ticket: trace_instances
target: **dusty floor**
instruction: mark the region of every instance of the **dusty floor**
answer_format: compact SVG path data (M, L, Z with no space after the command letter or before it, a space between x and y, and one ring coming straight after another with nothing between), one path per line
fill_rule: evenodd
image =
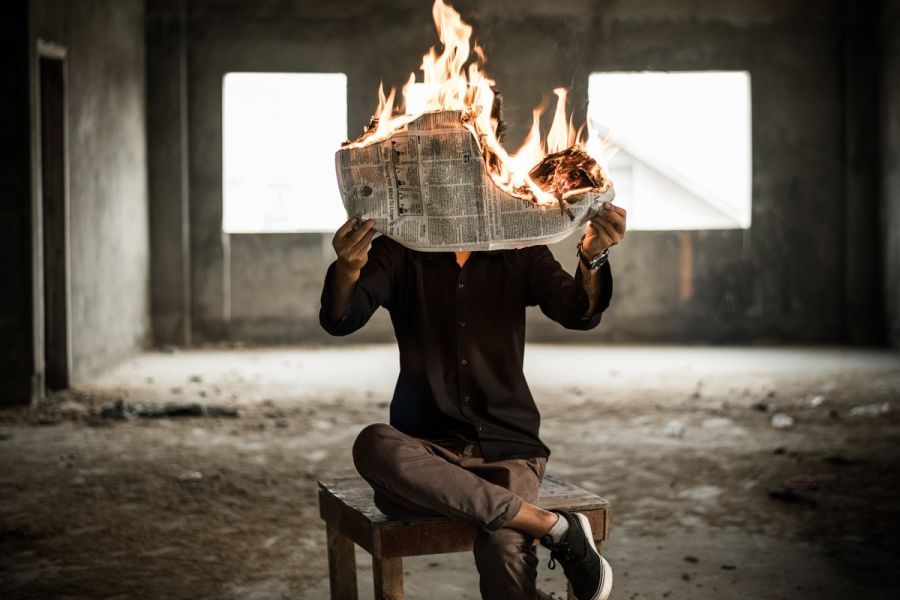
M615 569L614 599L895 599L900 589L900 353L838 350L569 347L529 346L526 371L544 417L542 435L554 453L548 470L610 499L614 507L611 538L604 551ZM0 598L328 598L323 531L316 511L316 479L350 471L349 444L364 424L385 419L397 365L396 350L386 345L355 348L176 352L143 355L70 394L60 395L42 407L0 412ZM472 557L459 554L406 560L408 598L478 598ZM118 398L128 406L194 401L239 409L241 417L115 418ZM538 577L545 590L563 590L559 573L542 566ZM370 597L371 568L359 553L361 598ZM777 429L770 423L777 412L794 418L793 428ZM857 405L875 405L875 415L850 414Z

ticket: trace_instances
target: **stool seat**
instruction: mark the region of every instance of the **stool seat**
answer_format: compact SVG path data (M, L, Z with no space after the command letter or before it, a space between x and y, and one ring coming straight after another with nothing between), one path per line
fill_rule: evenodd
M358 476L318 481L320 517L325 521L328 540L329 572L332 600L355 600L357 596L356 571L353 544L357 544L372 555L376 600L402 600L402 557L468 551L472 550L478 525L442 516L395 519L383 514L373 503L373 491L366 481ZM589 519L597 548L608 536L610 503L605 499L548 474L543 479L537 506L548 510L558 509L582 513Z

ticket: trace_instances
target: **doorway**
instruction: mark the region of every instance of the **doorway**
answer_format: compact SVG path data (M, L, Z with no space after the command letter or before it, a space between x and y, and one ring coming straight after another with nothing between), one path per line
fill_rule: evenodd
M39 198L41 219L42 277L43 285L37 299L43 303L43 311L36 311L37 316L43 313L43 354L45 393L67 388L70 382L71 349L69 319L69 227L65 58L65 50L55 45L41 44L38 50L39 141L40 191Z

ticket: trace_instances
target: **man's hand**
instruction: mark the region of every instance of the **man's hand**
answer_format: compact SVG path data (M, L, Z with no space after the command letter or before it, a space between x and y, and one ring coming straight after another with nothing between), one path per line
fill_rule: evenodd
M368 259L368 248L376 232L374 228L374 221L370 219L363 222L354 230L354 226L360 221L357 217L352 217L338 229L333 238L332 245L337 255L336 274L346 280L355 281L359 278L360 271Z
M360 276L360 271L367 261L369 245L375 233L372 220L365 221L358 228L354 229L359 220L355 217L351 217L348 221L339 228L333 237L332 244L337 256L334 278L332 284L333 303L329 310L329 315L332 321L339 321L350 302L356 283Z
M587 225L582 245L582 255L593 259L606 249L617 244L624 238L626 230L626 210L605 202L599 215L595 216ZM600 276L600 270L592 270L586 266L584 261L580 260L578 268L581 275L581 283L589 299L589 306L586 315L593 315L602 294L602 286Z
M582 244L582 251L586 257L595 257L604 250L621 242L626 232L626 212L624 208L614 206L610 203L605 203L599 215L595 216L587 225L584 240Z

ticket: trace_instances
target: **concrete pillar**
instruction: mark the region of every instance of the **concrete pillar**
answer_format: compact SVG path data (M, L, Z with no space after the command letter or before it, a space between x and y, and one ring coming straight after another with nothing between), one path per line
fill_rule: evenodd
M156 345L188 345L191 340L191 320L188 165L188 116L186 10L184 0L149 0L147 8L146 32L147 48L147 126L151 243L151 305L153 340Z
M884 293L888 340L896 347L900 347L900 0L883 0L881 19L881 41L882 49L881 72L881 100L880 121L881 143L881 180L882 208L881 212L882 250L885 277Z
M878 3L874 1L847 0L845 4L846 16L842 24L844 28L844 103L845 173L843 202L844 210L844 263L845 333L846 341L853 343L875 344L884 342L884 317L880 283L882 275L878 229L879 199L877 166L879 158L878 137L879 124L878 103Z

